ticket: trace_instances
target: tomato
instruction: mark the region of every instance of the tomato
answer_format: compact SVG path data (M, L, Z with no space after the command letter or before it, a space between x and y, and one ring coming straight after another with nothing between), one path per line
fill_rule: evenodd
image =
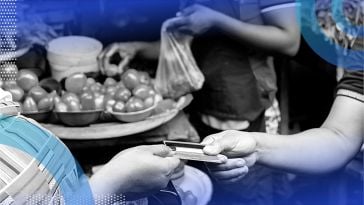
M116 104L116 100L115 100L111 98L112 99L108 99L105 101L104 108L106 111L113 111L113 106Z
M121 88L117 90L114 96L114 98L116 101L120 101L127 102L131 96L133 94L126 88Z
M149 108L153 106L155 101L154 96L151 96L147 98L144 100L144 107L145 109Z
M138 71L137 71L134 69L128 69L122 76L121 78L126 87L127 88L131 90L132 90L137 86L140 84L139 79Z
M14 86L18 86L16 81L3 81L3 86L1 87L5 90L7 90Z
M150 95L152 88L146 85L141 84L143 85L138 85L137 87L133 89L133 95L143 100L144 100L152 95Z
M39 84L39 86L43 88L45 91L50 92L55 91L60 94L62 90L62 87L60 83L56 80L52 78L48 78L41 80Z
M144 104L142 100L138 98L134 97L130 98L126 104L126 111L129 112L133 112L140 111L144 109Z
M60 97L57 95L53 97L53 101L55 105L56 104L62 101Z
M77 101L68 101L70 102L65 102L65 103L67 106L67 110L71 112L77 112L81 111L81 106L79 102Z
M22 112L26 113L37 112L38 112L37 104L36 104L35 100L31 97L26 97L26 98L23 103L22 110Z
M48 96L40 100L37 105L39 111L48 111L52 110L54 105L53 96L49 96L51 95Z
M90 89L91 87L92 86L87 86L86 84L86 86L82 88L82 93L88 92L92 90Z
M152 82L151 81L149 74L145 72L139 72L139 82L142 84L148 85Z
M119 73L119 69L117 65L113 64L109 64L108 68L105 69L106 75L107 76L115 76Z
M90 86L96 83L95 79L93 78L87 78L86 85L86 86Z
M121 81L117 83L116 86L118 88L126 88L124 83Z
M95 109L99 110L103 110L104 109L105 99L105 95L101 94L101 95L96 96L94 100L95 105Z
M107 90L108 89L104 86L102 86L100 90L100 93L106 94Z
M108 77L110 78L107 78L104 82L104 86L109 87L109 86L113 86L117 84L117 81L115 79Z
M163 113L169 110L171 110L175 108L175 102L173 100L167 99L168 100L164 100L159 102L154 110L154 113L158 114Z
M24 93L23 89L22 89L18 86L17 85L13 85L13 86L7 89L7 91L11 93L13 101L19 102L23 99L24 95Z
M68 109L66 104L63 102L61 101L55 104L55 111L58 112L67 112Z
M102 85L98 83L94 83L96 84L91 85L89 89L90 91L95 92L100 92L100 91L102 87Z
M42 99L46 97L48 95L47 91L45 91L42 87L38 86L34 87L28 92L28 95L32 97L36 102L38 102Z
M63 94L62 98L61 98L63 102L67 104L68 102L75 101L79 103L80 102L79 99L76 94L69 92L67 92Z
M124 102L120 101L118 101L113 105L112 110L115 112L125 112L126 107Z
M80 94L81 93L83 88L85 87L87 82L87 78L85 74L81 73L76 73L66 78L65 85L66 91L71 92L78 94Z
M39 80L36 74L33 72L29 70L24 69L19 71L17 77L17 84L26 92L27 92L32 88L38 85L39 84Z
M106 90L105 94L109 95L113 95L112 96L116 94L114 93L116 93L118 88L115 86L110 86L112 87L108 87Z
M93 93L89 92L87 92L83 93L80 97L80 99L81 105L83 110L95 110L95 104L94 97Z

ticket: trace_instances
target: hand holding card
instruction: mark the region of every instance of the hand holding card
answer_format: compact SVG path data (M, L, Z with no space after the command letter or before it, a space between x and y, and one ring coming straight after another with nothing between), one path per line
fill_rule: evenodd
M215 156L209 155L204 154L203 150L205 146L198 143L183 142L171 141L164 141L164 144L169 147L173 150L174 157L181 159L189 160L206 162L213 163L224 163L227 159L227 157L223 155L219 154Z

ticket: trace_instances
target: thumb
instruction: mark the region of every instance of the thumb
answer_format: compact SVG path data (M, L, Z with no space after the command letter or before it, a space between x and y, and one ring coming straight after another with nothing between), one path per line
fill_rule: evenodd
M228 131L224 131L226 132L223 132L208 136L201 144L202 144L206 145L204 149L202 150L208 155L216 155L221 153L233 150L235 147L237 142L230 136L229 138L230 132Z
M168 169L169 170L172 172L174 172L174 170L176 170L178 166L180 166L181 161L179 161L181 160L175 157L167 157L163 159L166 160Z
M203 152L208 155L217 155L223 152L224 150L224 149L219 143L215 142L214 142L210 144L209 144L204 147Z

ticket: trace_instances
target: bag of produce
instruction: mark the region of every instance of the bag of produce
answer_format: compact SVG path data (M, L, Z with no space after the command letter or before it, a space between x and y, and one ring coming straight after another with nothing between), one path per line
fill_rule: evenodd
M168 29L175 19L170 19L163 24L161 34L161 47L158 67L156 75L156 83L155 81L156 89L165 97L172 98L174 99L201 88L204 81L204 77L197 65L191 51L190 44L192 40L192 36L181 33L177 31L172 31Z

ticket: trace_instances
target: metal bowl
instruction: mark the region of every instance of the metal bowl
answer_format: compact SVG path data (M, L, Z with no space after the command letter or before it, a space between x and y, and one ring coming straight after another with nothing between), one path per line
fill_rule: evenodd
M36 112L20 113L24 116L32 119L38 122L48 122L50 119L52 113L51 109L50 111L42 111Z
M82 127L87 126L95 122L99 119L101 114L102 114L103 110L92 110L90 111L68 112L55 112L56 115L58 120L64 124L68 126L75 127Z

